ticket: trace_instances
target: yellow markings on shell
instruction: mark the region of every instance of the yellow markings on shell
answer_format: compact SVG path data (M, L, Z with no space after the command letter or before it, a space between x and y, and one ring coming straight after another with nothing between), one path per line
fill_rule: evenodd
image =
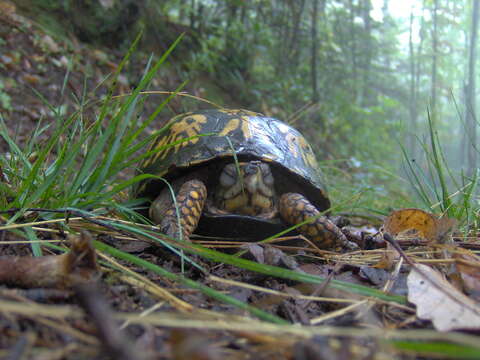
M191 115L185 117L181 120L172 125L171 130L172 134L180 134L184 133L187 137L191 137L199 134L202 126L204 124L207 122L207 118L205 115L197 114L195 115ZM199 140L197 138L189 140L193 143L195 143Z
M263 114L255 112L248 110L241 110L242 112L247 114L248 116L263 117Z
M298 151L297 136L291 133L286 133L285 136L287 143L288 147L292 154L295 158L298 157Z
M245 139L247 139L251 138L252 134L250 128L250 124L249 117L247 116L242 116L240 117L231 119L227 123L222 130L223 131L220 131L218 135L221 136L227 136L233 133L235 130L240 129Z
M305 139L304 137L298 137L297 139L297 143L298 145L301 149L301 155L304 161L305 162L310 166L316 168L318 165L315 156L311 147Z
M312 149L308 143L303 136L297 136L291 133L287 133L285 136L289 149L292 153L294 157L301 156L304 163L311 167L316 168L318 165L314 154ZM301 174L304 171L300 171Z
M318 166L315 156L311 147L306 140L301 134L295 135L297 134L293 133L291 128L284 124L278 124L278 128L280 132L284 134L289 149L292 153L294 157L301 156L303 161L309 166L314 168ZM304 171L300 171L301 174Z
M242 116L241 118L242 122L241 126L242 134L243 134L245 139L249 139L252 137L252 133L250 129L250 124L249 117L247 116Z
M199 139L198 137L185 141L181 141L182 139L186 139L200 134L202 127L207 121L207 116L200 114L186 115L178 121L176 117L172 119L173 124L171 126L167 135L160 137L151 150L161 149L153 156L142 165L145 167L159 160L165 159L169 153L176 152L181 148L197 143ZM167 146L171 144L177 142L178 143L172 146Z
M262 114L254 112L249 110L239 109L228 109L224 108L222 109L218 109L218 111L226 114L233 115L241 114L245 114L249 116L263 116Z
M234 118L228 121L228 122L221 131L220 131L218 135L221 136L227 136L234 131L239 127L240 119L238 118Z

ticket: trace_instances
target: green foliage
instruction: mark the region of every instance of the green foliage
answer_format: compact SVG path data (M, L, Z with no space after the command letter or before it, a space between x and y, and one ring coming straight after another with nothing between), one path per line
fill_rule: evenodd
M437 106L439 139L444 142L453 131L459 140L447 144L445 157L450 159L460 146L462 129L454 124L455 109L444 105L449 94L462 92L466 60L466 31L470 26L471 3L463 1L438 4L437 54L434 54L432 15L434 2L430 1L412 6L412 24L410 28L409 10L402 14L394 13L394 4L382 7L369 1L320 1L316 19L317 35L313 35L313 2L276 0L230 1L163 1L143 0L135 4L140 9L138 23L146 26L148 35L147 48L162 48L172 33L187 32L188 45L183 44L181 55L172 66L182 79L187 79L201 95L228 107L241 107L263 112L286 120L305 107L315 108L296 118L295 126L306 133L321 159L345 159L343 170L350 170L371 182L380 183L368 173L374 168L381 168L390 173L397 171L401 160L401 152L396 144L397 139L406 140L407 147L413 143L410 132L402 133L399 124L409 123L416 135L428 134L428 123L423 114L432 92L432 68L434 55L437 62L436 71ZM124 17L130 1L114 1L112 8L106 9L97 2L54 2L36 1L38 6L69 15L70 23L85 30L86 37L95 37L96 33L121 33L113 31ZM75 17L78 8L82 8L92 16ZM412 37L412 49L408 43L408 35ZM318 90L313 89L314 75ZM122 42L115 39L115 46Z
M397 349L418 355L419 356L426 356L434 358L451 359L459 360L462 359L476 359L480 358L480 348L463 344L458 344L442 341L430 342L426 341L422 342L416 341L403 341L395 340L391 342Z
M4 91L4 87L5 87L4 83L2 79L0 79L0 107L1 109L9 111L12 110L11 102L11 98L8 94L8 93Z
M47 104L56 116L55 122L44 127L39 123L33 135L24 147L20 148L11 136L2 119L0 123L0 134L10 147L9 153L0 155L0 167L7 182L0 182L0 206L4 209L16 208L20 209L8 222L13 222L25 213L27 208L44 208L51 209L74 208L79 209L120 208L126 210L115 201L115 196L148 175L138 175L126 181L118 176L152 153L144 152L139 155L137 151L147 145L162 129L143 139L138 138L144 128L148 126L169 99L160 104L152 116L143 123L137 123L137 115L143 101L139 92L146 88L168 55L178 43L180 37L170 48L145 74L132 94L124 98L114 98L115 84L111 87L109 92L102 102L98 116L92 120L87 120L82 116L84 111L95 104L83 98L79 110L65 118L61 112ZM115 80L131 55L139 38L139 36L113 76ZM49 140L44 143L39 142L39 137L48 127L51 132ZM47 218L55 215L47 214L43 216Z
M459 174L455 172L453 167L446 159L433 119L429 115L428 119L429 131L429 140L427 144L419 140L419 142L423 149L424 161L411 160L407 150L402 147L405 162L407 165L407 173L413 189L426 208L438 208L441 213L458 219L466 225L479 225L473 222L476 221L478 209L478 201L476 201L478 180L479 175L478 171L473 171L472 175L468 176L462 172Z
M16 5L22 12L31 16L39 24L55 36L62 36L66 30L73 32L81 41L108 45L116 48L128 46L138 31L137 22L139 15L139 6L135 0L114 0L108 2L93 0L84 1L68 0L17 0Z

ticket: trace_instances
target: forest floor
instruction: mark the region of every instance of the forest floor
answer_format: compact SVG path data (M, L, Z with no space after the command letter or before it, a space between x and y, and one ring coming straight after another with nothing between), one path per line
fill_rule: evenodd
M219 253L188 247L184 248L196 265L185 263L180 256L130 233L109 227L102 219L93 219L74 213L56 221L68 223L73 234L67 234L55 223L40 223L39 211L31 211L8 225L7 213L1 214L0 275L0 358L11 359L325 359L353 359L480 358L477 333L480 323L477 301L480 293L478 238L468 241L454 230L454 221L407 208L379 222L351 217L341 226L344 233L361 248L357 251L338 252L319 249L301 237L280 238L269 244L209 240L193 237L193 246L202 245ZM36 25L14 13L0 15L0 112L8 132L20 147L25 145L37 129L55 120L56 115L76 112L85 92L99 98L105 95L110 84L108 78L122 60L124 54L85 45L70 37L68 41L55 40ZM43 257L31 257L31 247L15 230L29 225L40 241L60 243L70 250L64 254L57 249L42 246ZM182 82L171 73L153 81L153 86L171 91ZM181 106L175 100L151 127L158 127ZM147 63L147 57L129 68L131 78L138 78ZM134 81L122 75L117 92L131 92ZM403 250L387 242L378 231L383 227L396 235L395 241ZM53 133L48 128L39 134L40 142L46 142ZM1 155L8 158L9 144L2 140L0 146ZM151 113L156 105L146 102L146 112ZM96 113L86 109L85 118ZM2 183L9 180L0 173ZM243 251L241 259L233 254ZM120 220L112 213L112 221Z

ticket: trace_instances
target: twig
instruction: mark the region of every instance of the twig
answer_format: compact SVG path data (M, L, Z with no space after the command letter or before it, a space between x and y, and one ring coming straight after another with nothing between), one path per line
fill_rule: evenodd
M101 295L101 291L96 283L82 283L74 286L74 290L78 298L79 303L92 320L98 330L98 334L107 353L112 359L125 360L140 360L138 353L134 351L134 346L126 338L122 332L118 330L118 325L113 318L109 307L104 299Z

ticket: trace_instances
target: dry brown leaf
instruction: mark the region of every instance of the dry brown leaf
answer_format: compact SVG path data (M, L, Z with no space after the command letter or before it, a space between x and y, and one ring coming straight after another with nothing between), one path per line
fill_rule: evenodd
M456 220L444 216L440 218L438 216L422 210L413 208L406 209L403 209L392 212L386 219L384 223L384 230L396 237L402 234L407 234L414 237L417 236L428 240L429 241L441 243L445 242L446 235L454 228L457 222Z
M23 80L28 83L32 85L36 85L40 83L41 80L39 76L36 75L26 74L24 75L23 76Z
M408 300L417 306L417 316L422 319L426 319L431 320L435 328L440 331L449 331L455 329L476 329L480 328L480 307L474 302L454 287L446 280L442 276L439 272L426 265L416 264L416 266L420 271L412 269L407 279L408 293Z

